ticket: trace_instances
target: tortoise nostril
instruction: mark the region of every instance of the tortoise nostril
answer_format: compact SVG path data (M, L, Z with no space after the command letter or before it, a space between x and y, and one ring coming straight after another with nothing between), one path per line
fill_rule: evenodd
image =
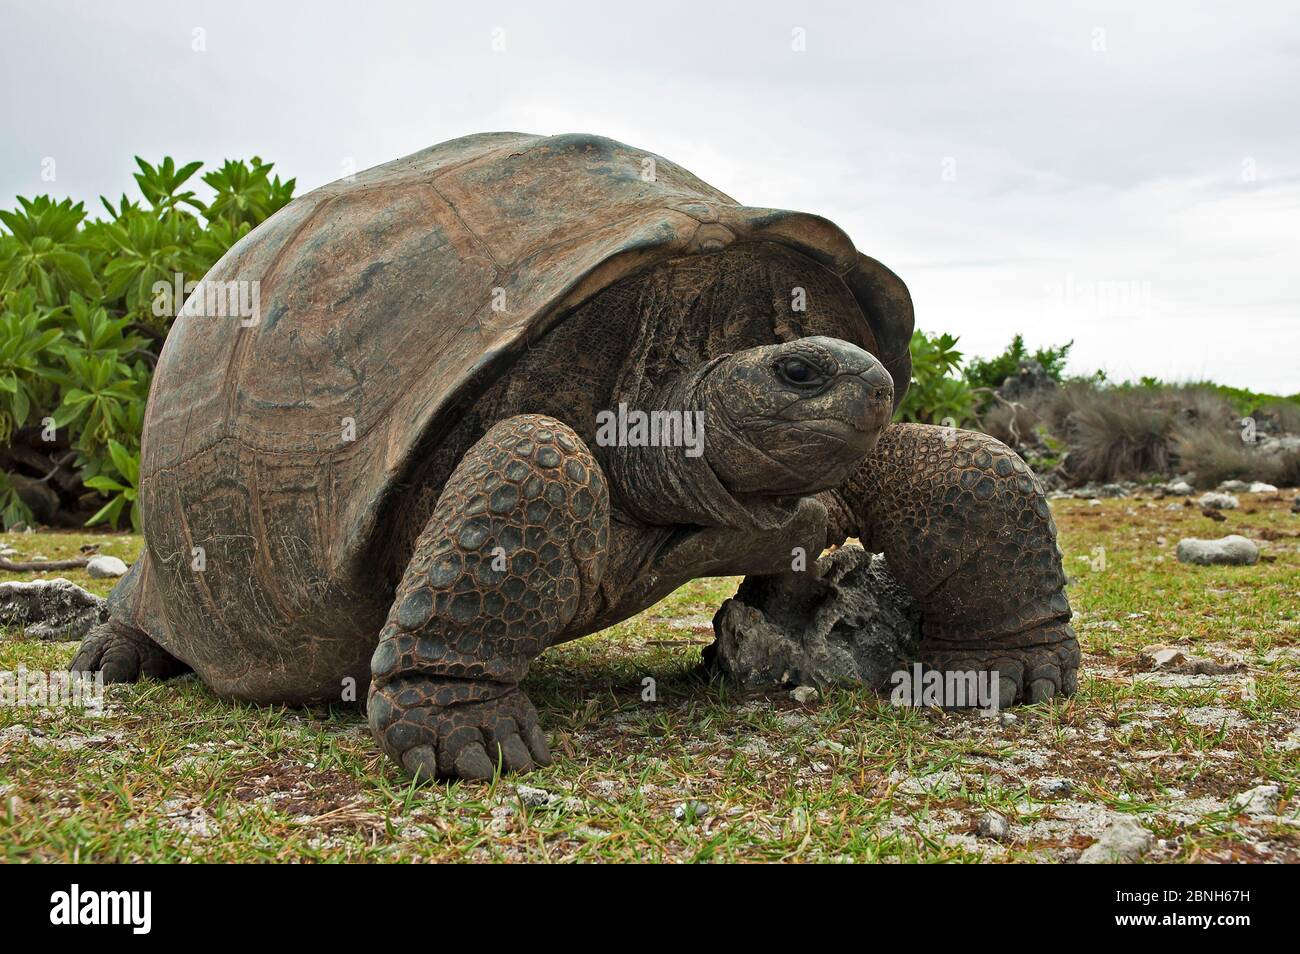
M882 366L878 366L868 373L867 378L872 383L891 390L894 382L886 369Z

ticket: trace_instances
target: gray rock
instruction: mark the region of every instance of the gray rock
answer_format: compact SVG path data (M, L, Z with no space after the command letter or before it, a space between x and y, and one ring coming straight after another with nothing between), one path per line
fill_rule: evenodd
M1240 659L1222 663L1210 658L1193 656L1180 647L1156 645L1144 648L1139 657L1139 663L1145 671L1164 671L1187 675L1222 675L1238 672L1245 668Z
M998 841L1007 841L1010 837L1010 825L1008 819L1000 813L990 810L980 817L977 824L977 834L981 837L989 838Z
M1248 487L1248 492L1259 494L1275 494L1279 492L1278 488L1274 485L1265 482L1255 481Z
M1074 791L1073 783L1068 779L1057 777L1044 777L1037 781L1036 786L1041 795L1052 798L1068 796Z
M1217 488L1218 491L1231 494L1245 492L1249 490L1250 485L1243 481L1242 480L1227 480L1220 483Z
M790 692L790 697L796 702L800 704L812 704L817 702L820 698L820 694L816 688L809 686L800 685Z
M1100 496L1106 498L1125 498L1129 496L1128 490L1123 486L1119 484L1104 484L1100 490Z
M1230 535L1217 540L1206 540L1194 538L1185 538L1178 543L1176 551L1177 558L1180 562L1201 565L1254 565L1259 559L1259 550L1255 543L1248 539L1239 535Z
M540 808L546 807L558 800L559 796L540 788L520 784L515 786L516 795L525 806Z
M22 627L28 637L47 640L79 640L93 627L107 620L108 614L106 601L65 578L0 583L0 625Z
M1185 664L1188 658L1179 648L1170 646L1154 646L1144 649L1140 658L1147 670L1161 669L1174 669L1181 665Z
M905 589L890 574L882 556L872 556L859 546L846 546L820 559L807 572L746 578L734 598L726 600L713 619L716 641L704 651L705 666L748 687L859 685L884 688L894 672L907 668L915 658L920 638L920 612Z
M1015 401L1046 392L1054 391L1058 386L1056 381L1036 359L1026 359L1019 361L1016 374L1007 376L997 390L999 395L1010 401Z
M1121 816L1113 821L1102 833L1097 842L1085 849L1078 860L1079 864L1100 864L1131 863L1137 861L1152 848L1154 841L1153 834L1135 820L1126 816Z
M1062 477L1052 469L1053 464L1045 461L1040 457L1034 457L1027 449L1024 456L1035 472L1040 484L1045 492L1057 492L1064 484Z
M1276 815L1281 796L1281 788L1275 784L1264 784L1232 797L1229 805L1233 811L1255 817Z
M540 788L519 784L515 786L515 794L525 806L538 809L558 809L571 812L582 810L583 804L580 799L570 796L566 797Z
M1236 510L1239 506L1239 502L1237 497L1230 493L1218 493L1210 492L1202 495L1197 502L1203 508Z
M1193 488L1187 481L1175 481L1164 486L1164 490L1166 494L1174 496L1190 496L1193 492Z
M1289 454L1293 451L1300 451L1300 438L1293 434L1288 434L1281 437L1261 437L1256 446L1262 454Z
M128 571L128 566L123 561L116 557L104 555L99 555L91 558L86 567L86 571L89 576L96 579L113 578L124 576Z
M1300 436L1290 435L1277 437L1269 436L1261 437L1256 445L1258 450L1263 454L1276 455L1300 451Z

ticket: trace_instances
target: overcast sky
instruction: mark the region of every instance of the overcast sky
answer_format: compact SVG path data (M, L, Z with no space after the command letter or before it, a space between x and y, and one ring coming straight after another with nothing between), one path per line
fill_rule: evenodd
M485 130L599 133L669 157L744 203L824 214L902 276L912 290L920 328L957 333L967 354L993 354L1020 330L1032 346L1075 340L1071 370L1105 368L1113 378L1211 379L1259 390L1300 392L1300 16L1294 3L793 2L383 2L73 2L2 0L0 206L43 191L88 202L134 190L132 157L219 160L258 154L298 180L299 192L447 139ZM52 157L55 181L42 178Z

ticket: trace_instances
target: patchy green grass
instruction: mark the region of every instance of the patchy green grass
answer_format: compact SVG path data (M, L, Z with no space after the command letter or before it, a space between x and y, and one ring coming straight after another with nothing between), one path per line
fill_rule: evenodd
M714 579L693 582L635 620L544 654L526 683L552 737L555 765L520 780L414 787L380 756L358 711L251 707L219 701L195 678L110 688L106 714L0 707L0 849L9 860L158 861L340 860L965 861L1073 860L1117 813L1136 815L1159 839L1148 861L1300 861L1300 728L1300 518L1289 514L1287 498L1246 497L1224 525L1210 522L1198 509L1151 500L1055 501L1086 665L1078 696L1068 702L1020 709L1008 724L974 714L894 709L867 692L833 691L804 707L783 692L740 694L697 675L700 651L711 639L710 617L737 581ZM1269 561L1245 568L1189 568L1173 558L1178 538L1232 532L1263 540ZM141 545L135 536L43 533L2 537L25 558L73 556L87 542L130 561ZM12 632L0 641L0 670L62 668L76 645L39 643ZM1176 645L1188 655L1216 660L1228 671L1211 676L1153 670L1141 651L1152 644ZM1249 815L1230 805L1231 796L1267 782L1282 789L1277 814ZM1010 838L1000 842L977 835L977 821L991 810L1011 820ZM109 586L68 570L59 574L104 594ZM657 700L644 702L645 679L653 679Z

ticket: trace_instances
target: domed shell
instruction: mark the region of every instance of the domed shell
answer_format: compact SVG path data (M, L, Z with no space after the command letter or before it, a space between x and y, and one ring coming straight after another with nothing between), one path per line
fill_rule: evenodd
M844 232L825 219L802 213L745 207L663 157L597 136L488 133L447 142L320 188L293 201L231 249L203 280L206 287L234 281L259 308L255 321L187 314L177 318L157 366L145 428L142 481L146 535L183 552L199 533L220 537L221 528L252 528L263 540L234 560L238 571L265 578L285 558L335 581L358 559L414 465L479 389L509 369L512 357L576 306L620 278L676 255L714 251L737 241L776 241L814 259L841 276L863 310L860 344L877 354L894 376L900 401L909 379L912 308L906 287L890 270L856 250ZM207 500L185 533L164 524L184 521Z

